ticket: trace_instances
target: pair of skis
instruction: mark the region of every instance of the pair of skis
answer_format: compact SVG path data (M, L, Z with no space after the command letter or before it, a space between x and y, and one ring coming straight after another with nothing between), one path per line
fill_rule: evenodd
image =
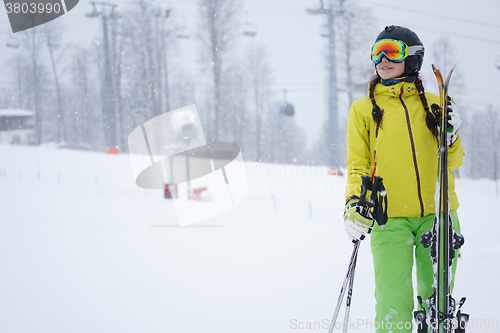
M422 310L414 312L418 333L427 333L429 328L431 333L464 333L470 316L461 312L460 308L466 302L463 297L457 305L451 295L450 284L452 277L451 269L456 249L460 248L464 242L463 236L452 229L453 225L449 204L448 173L448 147L447 142L448 108L448 92L449 84L455 65L444 80L440 71L433 64L432 68L437 79L440 96L440 104L441 114L435 114L439 124L439 163L436 190L436 211L432 230L425 232L422 236L421 242L424 247L430 247L430 255L433 266L434 275L433 294L425 301L418 295L418 301ZM427 305L429 313L424 308L423 304Z

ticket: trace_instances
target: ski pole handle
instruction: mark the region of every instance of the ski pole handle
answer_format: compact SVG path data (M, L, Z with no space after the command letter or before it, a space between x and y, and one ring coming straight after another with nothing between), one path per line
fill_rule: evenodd
M362 182L361 187L361 191L360 195L359 204L363 206L366 206L366 197L367 191L372 189L372 184L369 176L361 176Z
M383 184L383 178L376 176L373 183L372 190L372 194L370 200L374 206L374 210L373 214L375 219L382 230L388 219L387 214L388 203L387 202L387 193Z
M369 176L361 176L362 181L361 188L359 203L360 206L363 207L362 215L367 216L368 216L370 208L371 207L369 202L367 206L366 198L367 192L368 190L372 190L372 185L371 180Z
M375 205L378 201L378 196L380 189L379 190L380 185L381 177L375 176L374 179L374 181L372 185L372 192L369 201L369 205L375 207Z

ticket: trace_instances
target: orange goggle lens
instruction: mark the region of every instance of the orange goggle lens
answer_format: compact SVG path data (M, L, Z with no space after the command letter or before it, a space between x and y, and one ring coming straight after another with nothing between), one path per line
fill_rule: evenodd
M396 62L400 62L404 60L408 55L408 46L403 42L399 40L389 39L383 39L375 42L372 48L371 53L371 60L376 64L380 63L383 56L386 56L389 61Z

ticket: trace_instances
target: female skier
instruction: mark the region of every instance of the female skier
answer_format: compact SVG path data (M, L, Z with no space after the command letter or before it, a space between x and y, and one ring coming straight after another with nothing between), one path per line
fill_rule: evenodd
M433 270L428 248L424 248L421 243L421 234L432 228L435 211L435 198L438 163L438 125L430 106L439 104L439 97L431 93L424 92L423 84L419 76L424 54L423 44L413 31L399 26L388 26L378 36L371 50L371 59L375 65L376 74L369 84L368 96L354 102L349 111L347 133L347 168L346 207L344 213L345 228L349 239L354 240L371 232L371 249L374 263L376 310L375 328L377 332L411 332L414 303L412 280L413 257L415 253L418 294L425 300L431 296L433 289ZM383 229L372 220L359 214L358 205L362 175L383 177L388 199L388 220ZM459 232L459 223L456 210L459 206L452 172L463 163L463 150L458 131L460 120L457 113L451 104L447 130L448 150L449 202L455 231ZM456 255L452 267L452 275L454 279L456 267Z

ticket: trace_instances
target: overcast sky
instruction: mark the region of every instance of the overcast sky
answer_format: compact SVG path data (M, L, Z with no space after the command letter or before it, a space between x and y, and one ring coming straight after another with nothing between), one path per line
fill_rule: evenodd
M427 48L422 72L427 90L436 92L436 85L430 68L433 61L433 44L438 38L447 37L457 52L458 65L456 72L464 81L466 89L463 99L470 107L460 112L472 112L477 109L485 108L489 102L500 108L497 98L500 92L500 72L494 64L500 53L500 24L497 17L500 12L500 1L496 0L447 0L392 1L355 0L358 6L372 8L375 19L376 31L367 31L374 39L385 26L391 24L406 26L416 32ZM320 0L247 0L243 3L246 20L257 28L258 34L254 39L266 44L279 98L282 98L282 90L287 89L287 100L295 106L297 122L303 127L310 144L316 139L326 115L326 109L324 59L325 39L319 36L320 28L326 18L322 15L307 15L305 8L318 8ZM66 29L65 37L73 42L88 45L101 35L99 20L86 18L84 14L92 10L88 0L82 0L72 11L60 18ZM198 28L196 0L156 1L162 8L175 8L175 17L186 22L187 32L194 37ZM11 32L5 10L0 10L0 65L2 69L0 75L0 86L4 86L10 81L5 61L14 54L13 50L3 47ZM179 49L185 59L185 66L196 70L196 39L180 41ZM345 99L340 95L339 113L340 123L344 124L348 109ZM128 1L112 1L124 7ZM369 65L369 47L365 59Z

